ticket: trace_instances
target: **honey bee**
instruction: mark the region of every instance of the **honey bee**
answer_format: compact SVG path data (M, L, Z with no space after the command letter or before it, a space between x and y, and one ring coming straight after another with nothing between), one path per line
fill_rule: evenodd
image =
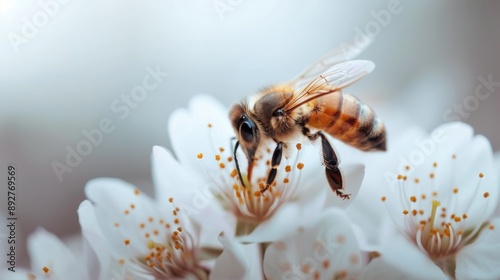
M262 195L270 187L275 180L284 150L293 139L301 135L306 136L311 142L320 138L322 150L322 159L328 183L337 196L343 199L348 199L351 195L345 193L342 175L336 153L326 137L326 133L345 143L363 151L386 151L386 133L384 125L370 107L351 95L342 91L346 87L352 84L372 71L375 66L371 61L361 60L349 60L357 56L368 44L362 46L336 49L317 62L308 67L296 78L289 82L268 87L247 100L236 104L232 107L229 113L230 120L236 135L237 141L233 150L236 166L241 184L245 186L240 170L236 154L237 150L240 144L248 160L248 167L247 176L250 183L254 159L262 139L271 138L276 144L271 160L271 168L268 175L265 187L261 189Z

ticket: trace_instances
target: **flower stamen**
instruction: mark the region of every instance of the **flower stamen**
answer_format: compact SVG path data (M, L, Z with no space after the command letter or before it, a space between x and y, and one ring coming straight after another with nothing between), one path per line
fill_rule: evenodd
M431 219L430 226L431 224L431 230L435 229L434 228L434 224L435 218L437 207L438 207L442 204L440 202L436 200L432 200L432 202Z

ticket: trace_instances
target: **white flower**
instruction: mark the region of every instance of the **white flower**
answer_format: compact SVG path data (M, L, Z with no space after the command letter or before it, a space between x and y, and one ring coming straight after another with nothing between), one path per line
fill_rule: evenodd
M192 99L187 109L180 109L174 112L169 121L169 133L175 153L179 160L194 176L198 175L206 183L198 186L197 192L205 193L205 199L210 200L209 204L215 205L235 218L236 233L243 242L260 242L273 241L284 235L293 224L307 219L322 209L325 202L326 192L331 192L325 178L320 156L320 146L297 142L290 145L278 169L278 174L274 185L263 196L260 191L267 178L270 167L270 158L275 146L272 141L263 144L259 150L251 182L247 182L245 187L240 182L235 165L231 140L235 135L229 122L228 110L211 97L202 95ZM353 199L359 187L364 169L355 165L354 171L346 165L341 165L344 171L346 189ZM237 155L242 174L246 181L246 158L241 149Z
M338 209L330 208L318 216L313 218L308 224L293 231L285 238L270 245L265 252L264 261L264 269L265 275L269 279L356 279L360 274L364 266L361 252L353 231L345 213Z
M250 279L254 272L250 268L258 267L255 248L233 243L230 235L216 239L222 231L231 231L224 227L225 223L211 219L211 207L207 204L205 213L196 213L184 210L183 205L190 205L193 198L190 191L197 182L173 158L169 152L160 147L154 147L153 152L153 166L157 199L152 199L130 184L116 179L103 178L90 181L85 188L86 195L92 203L85 201L80 208L80 216L97 218L96 226L101 229L106 241L101 247L102 250L109 250L114 271L121 270L126 277L142 279L208 279L210 274L218 274L222 268L239 275L241 279ZM234 251L244 251L245 259L223 257ZM221 242L224 246L224 253L217 258L222 250Z
M500 219L491 216L496 208L499 196L497 172L493 162L491 147L487 139L482 136L474 136L471 126L461 123L453 123L440 126L428 137L412 137L407 145L414 149L392 150L386 161L387 170L378 177L384 177L389 180L389 188L380 182L368 182L373 191L380 194L378 199L380 207L384 207L394 223L387 223L366 211L367 220L373 218L379 221L378 233L382 243L379 249L381 256L373 261L379 265L371 274L388 279L409 278L445 279L449 278L464 279L498 279L500 275L500 235L495 232L500 226ZM392 166L395 157L399 160L399 166ZM373 236L375 231L366 233ZM377 203L373 197L371 203Z
M15 267L15 272L10 271L5 268L0 273L0 279L51 279L66 279L85 280L92 279L87 272L86 261L88 259L83 256L73 254L67 246L56 236L41 228L39 228L28 237L27 244L31 262L31 270Z
M145 278L151 276L157 279L166 278L196 277L200 279L207 279L208 268L203 265L199 257L198 248L198 231L186 218L181 215L181 209L177 208L173 202L168 205L158 205L150 198L142 193L136 188L124 182L111 179L97 179L89 182L86 188L87 197L94 203L95 211L99 221L99 225L107 238L114 260L127 267L134 276Z

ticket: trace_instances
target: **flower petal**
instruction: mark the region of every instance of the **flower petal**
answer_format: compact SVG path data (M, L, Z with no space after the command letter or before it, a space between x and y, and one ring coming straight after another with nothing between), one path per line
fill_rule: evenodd
M241 242L256 243L271 242L279 239L287 235L291 229L304 222L296 217L301 216L300 212L301 210L300 205L296 203L288 203L281 206L274 215L269 218L269 219L262 222L248 235L239 237L238 240Z
M496 169L495 173L498 174L500 174L500 152L496 152L494 156L495 165ZM500 216L500 204L499 202L493 216L498 217L496 216ZM500 179L499 182L499 187L498 187L500 190ZM499 194L499 200L500 198L500 192Z
M246 279L250 280L262 278L261 272L262 270L260 260L260 254L258 244L243 245L231 237L223 234L218 237L224 248L222 254L217 259L215 265L210 274L210 279Z
M96 217L94 209L90 201L86 200L79 205L78 214L80 225L82 229L82 234L84 238L84 256L86 259L87 271L89 271L91 279L105 279L110 265L110 249L105 237L100 228Z
M210 185L204 183L198 178L192 174L177 162L169 151L156 145L153 149L152 161L154 182L157 200L162 204L167 204L169 200L172 196L176 204L182 209L184 214L201 226L200 246L216 247L220 247L220 243L217 238L218 234L223 231L229 234L233 234L236 223L235 217L231 216L221 208L219 202L210 191Z
M469 218L469 223L474 224L481 223L492 215L498 203L499 195L499 187L498 174L495 169L490 142L483 135L478 135L471 140L464 149L462 154L457 154L457 164L453 184L459 184L461 196L458 203L465 205L475 194L477 198L473 200L473 202L468 212ZM487 208L485 208L485 202L483 196L485 192L489 193ZM475 186L479 184L478 193L474 193ZM478 175L483 172L484 177L480 179ZM454 185L450 184L450 188Z
M198 153L203 153L205 158L212 159L222 146L227 152L232 150L229 145L234 133L229 122L228 114L228 110L221 105L215 98L207 95L198 95L191 99L188 109L182 108L173 112L169 118L168 127L171 143L177 157L182 164L192 170L197 174L203 174L217 171L217 164L207 165L209 169L212 165L214 170L204 170L197 157Z
M344 183L345 193L351 194L350 199L343 200L336 195L334 191L327 191L326 196L325 207L333 207L346 208L355 200L358 193L362 184L365 172L365 166L362 164L354 164L352 165L343 166L343 177Z
M444 276L437 278L431 278L427 276L421 275L411 275L406 271L386 260L388 259L378 257L370 262L364 270L358 279L361 280L384 279L385 280L398 280L402 279L413 280L430 279L434 280L441 279L445 280L448 279Z
M14 272L9 270L7 270L7 268L2 267L2 271L0 271L0 279L17 280L25 280L30 279L29 276L34 274L28 270L24 268L14 267ZM43 275L43 271L39 271L41 272L37 274L43 279L40 275Z
M383 229L385 236L384 242L381 244L379 252L382 255L372 261L374 263L367 266L363 272L361 279L448 279L438 266L436 266L428 256L406 238L404 235L393 228L384 227Z
M154 146L152 153L152 167L153 179L155 190L155 199L161 204L167 204L172 196L175 200L186 201L193 197L193 191L202 192L196 188L198 187L201 189L203 182L197 178L197 176L187 170L176 161L171 152L160 146Z
M361 256L357 242L346 215L340 209L330 208L312 221L307 221L305 225L294 229L285 238L270 245L265 252L264 261L264 272L269 279L283 279L289 277L302 278L312 278L311 276L317 277L323 279L333 279L340 274L347 278L355 278L361 270Z
M32 264L32 268L35 273L42 272L42 268L47 267L49 268L49 274L51 274L57 279L87 279L86 271L85 271L62 241L55 235L41 228L40 228L28 237L27 244Z
M156 220L162 218L160 214L165 213L155 209L155 202L150 198L140 192L137 188L132 185L120 180L111 178L100 178L89 181L85 188L85 192L90 201L94 202L94 210L96 214L98 222L112 249L111 252L115 258L121 258L125 255L130 255L130 248L141 254L148 254L147 246L141 246L135 242L131 242L129 247L124 245L124 239L135 240L143 240L144 236L139 227L139 225L153 216Z
M435 140L439 139L443 139L443 141L438 140L434 142L440 146L438 150L442 153L450 153L457 150L457 148L461 147L466 144L473 138L474 134L473 128L469 125L465 123L461 122L450 122L442 125L433 130L430 136ZM437 136L442 135L442 138Z
M365 232L369 243L373 245L379 243L378 235L373 233L380 231L381 224L381 220L387 216L387 211L382 204L381 199L382 196L389 196L396 180L396 175L401 158L395 155L411 153L412 147L407 143L412 143L413 140L422 137L426 134L422 130L415 128L411 128L402 133L393 140L388 143L388 152L382 153L365 153L363 157L365 165L365 172L363 181L358 194L346 211L352 221Z
M498 230L500 230L500 218L496 218L491 221L490 225L486 226L476 241L472 244L461 249L456 258L456 275L457 279L500 279L500 234L498 234Z

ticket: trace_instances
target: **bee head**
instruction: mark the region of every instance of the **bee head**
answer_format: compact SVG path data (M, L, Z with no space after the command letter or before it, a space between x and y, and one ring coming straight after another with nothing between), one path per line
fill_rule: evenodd
M260 142L260 136L259 129L255 121L251 118L247 112L245 104L237 104L232 107L229 114L232 125L234 130L243 150L247 157L248 161L248 176L250 179L251 175L252 164L258 147Z

